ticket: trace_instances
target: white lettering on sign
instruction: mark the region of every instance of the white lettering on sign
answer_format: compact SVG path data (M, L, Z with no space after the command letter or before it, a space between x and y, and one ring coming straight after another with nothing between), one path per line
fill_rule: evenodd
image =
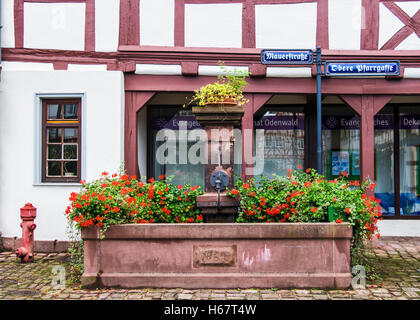
M404 118L403 121L404 126L420 126L420 120L417 120L413 118L411 119Z
M341 72L348 71L352 71L354 70L352 65L344 65L336 64L332 64L331 66L331 70L334 72Z
M341 119L341 126L345 127L348 126L359 126L360 124L360 120L351 120Z
M290 53L292 52L286 53L281 53L269 52L265 52L266 60L278 60L297 61L304 61L309 60L309 54L303 53Z

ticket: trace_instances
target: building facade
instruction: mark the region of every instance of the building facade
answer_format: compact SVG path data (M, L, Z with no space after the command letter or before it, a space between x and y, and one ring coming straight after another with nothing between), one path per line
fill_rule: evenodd
M129 174L155 178L162 174L173 175L177 183L204 184L203 166L188 159L181 161L183 154L193 148L197 125L189 108L182 107L195 89L215 80L223 71L217 63L221 60L227 68L251 72L245 92L248 100L241 126L236 133L238 143L235 147L236 172L248 176L283 174L289 169L317 167L316 122L316 69L314 65L262 65L260 59L261 49L313 49L321 47L323 61L380 60L399 60L402 69L398 76L322 78L322 173L332 180L345 170L354 180L372 179L377 183L376 196L380 198L385 218L379 225L381 235L420 237L420 1L362 0L32 0L1 0L0 163L0 231L6 239L21 236L19 210L28 201L38 208L36 238L43 240L67 240L65 214L69 193L80 190L80 180L95 180L103 171L116 172L123 161ZM173 161L156 161L163 142L168 143ZM168 139L161 139L162 128L172 132Z

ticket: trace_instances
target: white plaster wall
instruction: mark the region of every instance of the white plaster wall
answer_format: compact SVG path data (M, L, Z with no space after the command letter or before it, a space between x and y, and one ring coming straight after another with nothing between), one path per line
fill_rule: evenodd
M83 133L85 144L82 148L85 166L85 179L90 180L98 178L102 171L116 172L122 162L123 136L123 74L118 71L18 71L6 69L2 71L2 80L0 84L0 232L6 237L21 236L19 209L27 202L31 202L38 210L36 221L35 240L67 240L66 231L67 222L64 212L69 203L68 198L72 191L80 191L77 184L69 185L39 184L35 183L36 176L35 165L36 148L42 145L34 143L37 129L36 118L36 94L56 94L61 95L79 93L84 94L85 105L83 105L85 116L82 120L84 125Z
M213 76L226 75L229 73L234 73L236 72L244 74L248 74L249 72L248 67L244 66L227 66L221 67L223 66L203 65L199 65L198 72L199 76Z
M378 50L397 32L401 29L404 25L392 12L381 3L380 2L379 9L379 39Z
M236 48L242 47L242 3L234 3L230 4L185 4L185 47L213 47Z
M14 0L1 0L1 19L2 23L1 34L1 47L15 47L14 28Z
M110 52L117 51L118 47L119 35L119 16L120 0L95 0L95 50L103 52Z
M396 4L411 17L415 15L420 8L420 1L411 1L409 2L397 1Z
M85 3L30 3L24 2L24 47L29 48L57 49L66 50L84 50L85 34Z
M329 45L330 49L355 50L360 50L360 44L361 28L365 25L362 21L362 11L361 0L330 0L328 3L328 14L329 36Z
M255 6L256 48L302 48L311 49L316 47L317 3L302 3L300 4L259 5Z
M378 225L379 233L383 236L407 236L420 237L420 220L397 220L391 219L393 220L386 220L378 221Z
M174 46L174 0L140 0L140 45L163 46Z
M52 71L55 69L54 68L52 63L36 63L28 62L8 61L2 61L2 64L3 70L12 71Z
M395 49L398 50L420 50L420 40L418 36L414 33L412 33L412 34L399 44Z
M135 73L138 74L142 74L163 75L181 75L182 73L182 69L181 65L175 65L153 64L136 64L136 68Z
M267 67L266 72L266 76L269 77L276 77L295 78L310 78L312 77L311 68L303 67Z

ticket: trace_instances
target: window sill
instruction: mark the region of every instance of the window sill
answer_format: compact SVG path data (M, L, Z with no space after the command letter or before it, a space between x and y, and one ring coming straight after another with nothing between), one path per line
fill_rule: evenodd
M73 187L78 187L83 186L79 183L73 183L75 182L70 183L50 182L47 182L43 183L34 183L33 186L56 186Z

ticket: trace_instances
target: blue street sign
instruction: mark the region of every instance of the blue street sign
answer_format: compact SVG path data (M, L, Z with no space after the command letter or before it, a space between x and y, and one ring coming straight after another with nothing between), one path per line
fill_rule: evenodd
M395 76L400 75L400 61L325 61L325 74L328 76Z
M313 64L313 50L290 50L280 49L282 50L276 49L265 49L261 51L261 63L264 64Z

